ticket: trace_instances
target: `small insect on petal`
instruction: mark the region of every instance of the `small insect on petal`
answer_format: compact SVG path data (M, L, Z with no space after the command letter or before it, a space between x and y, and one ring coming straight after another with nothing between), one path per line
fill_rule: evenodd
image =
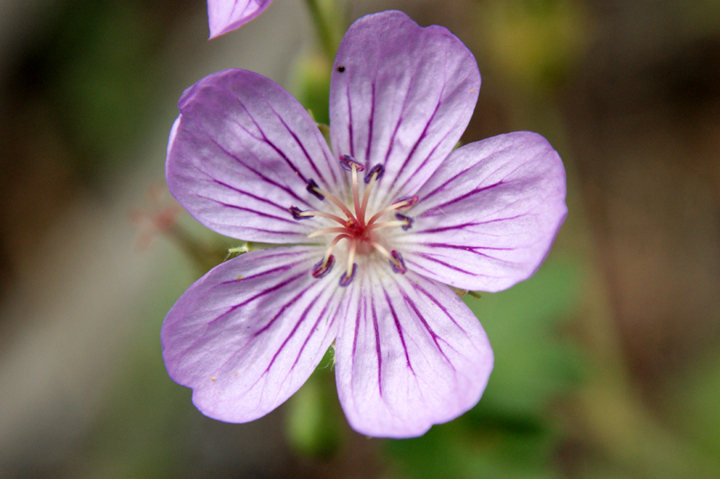
M326 260L322 260L313 267L312 274L313 278L319 278L323 277L329 273L332 269L335 263L334 255L330 255Z
M347 155L340 155L340 166L347 171L352 171L352 167L355 166L357 171L365 171L365 166L361 163L356 160L351 156Z

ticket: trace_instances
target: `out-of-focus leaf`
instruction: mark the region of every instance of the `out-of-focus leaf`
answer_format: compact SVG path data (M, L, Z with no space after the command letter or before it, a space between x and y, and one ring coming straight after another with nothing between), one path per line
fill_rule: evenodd
M293 93L303 106L312 112L314 119L319 123L329 125L329 98L330 78L332 65L324 56L317 54L309 54L301 57L295 66L295 70L293 74Z
M466 296L465 300L482 323L488 335L495 354L495 367L480 406L475 411L483 416L526 417L541 416L548 401L554 396L566 391L578 378L581 370L579 358L571 343L561 337L562 322L572 311L576 304L577 288L580 273L577 266L570 260L554 259L548 261L533 278L501 293L483 294L480 299Z
M715 458L715 464L720 474L720 356L714 355L695 371L683 387L679 388L672 399L671 414L677 426L685 432L695 443L700 453L704 454L709 458Z
M328 459L336 453L340 444L340 426L339 422L343 416L337 405L333 368L332 347L327 353L316 370L298 392L289 399L286 409L287 421L287 436L290 443L294 448L303 454L323 459Z

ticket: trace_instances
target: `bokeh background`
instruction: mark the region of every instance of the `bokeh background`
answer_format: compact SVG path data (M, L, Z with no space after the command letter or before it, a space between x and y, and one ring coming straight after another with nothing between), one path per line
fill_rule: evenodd
M336 401L331 358L327 357L306 385L288 403L261 420L238 426L205 418L190 403L190 391L166 377L158 335L165 314L182 292L235 244L198 227L172 200L164 184L165 147L181 91L209 73L236 66L260 72L288 88L321 120L327 118L325 93L331 65L303 0L276 0L261 17L235 32L209 42L204 0L1 0L0 5L0 478L720 478L720 23L719 0L393 0L319 1L332 30L341 34L351 21L367 13L393 8L402 9L422 25L439 24L451 29L474 52L484 79L480 99L464 142L516 130L533 130L546 136L563 157L567 169L569 216L547 261L533 278L505 292L466 298L487 331L496 353L496 366L481 403L456 421L435 427L423 438L402 441L369 439L350 431Z

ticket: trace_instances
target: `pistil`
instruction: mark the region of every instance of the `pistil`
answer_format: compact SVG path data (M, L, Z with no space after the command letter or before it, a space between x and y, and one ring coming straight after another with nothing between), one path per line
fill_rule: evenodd
M302 220L314 217L321 217L329 219L339 224L339 226L320 229L309 234L308 239L330 234L336 235L329 244L322 260L313 267L312 274L316 279L327 275L334 265L335 261L332 251L341 240L347 240L347 269L340 278L339 285L345 287L351 283L357 271L356 255L376 251L388 260L394 272L402 274L406 272L405 264L400 253L394 250L389 251L378 242L373 232L381 229L400 226L404 230L409 230L414 220L410 217L397 212L394 219L378 222L380 218L390 212L409 208L418 202L418 197L414 196L397 200L387 207L377 212L366 223L365 218L370 195L376 183L385 173L382 165L376 165L367 172L364 178L366 184L361 201L359 190L358 172L363 171L367 168L349 155L341 155L340 160L341 167L351 173L352 179L353 212L345 204L332 194L320 188L314 180L310 179L307 183L307 191L321 200L328 199L342 211L346 218L333 214L320 211L303 211L293 206L288 209L295 220ZM361 246L364 244L369 245L372 249Z

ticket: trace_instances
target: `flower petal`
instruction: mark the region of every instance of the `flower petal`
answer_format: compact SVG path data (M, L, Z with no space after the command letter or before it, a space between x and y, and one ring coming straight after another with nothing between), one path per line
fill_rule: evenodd
M165 363L172 380L193 389L193 402L205 415L228 422L247 422L267 414L291 396L308 378L335 337L338 306L342 291L336 286L340 272L315 280L309 271L322 255L320 247L297 246L268 249L247 253L219 265L190 287L170 311L164 321L161 336Z
M396 238L407 266L422 275L459 288L493 292L505 289L531 276L545 258L567 213L565 202L565 172L561 159L542 136L528 132L514 132L466 145L454 151L418 193L420 200L410 213L414 218L412 233Z
M270 4L273 0L208 0L208 14L210 33L210 39L217 37L236 29L260 15Z
M367 165L384 164L385 173L377 188L384 190L384 194L377 194L371 209L398 197L413 194L429 177L455 146L471 118L480 88L480 76L474 56L456 37L443 27L433 26L422 28L402 12L390 11L362 17L351 26L340 45L333 69L330 96L331 137L335 155L346 154Z
M173 126L168 147L166 173L169 189L180 203L199 221L216 232L243 240L276 243L308 242L306 236L309 232L307 223L294 220L288 209L292 206L316 211L323 204L306 190L308 181L312 179L322 188L334 191L339 179L344 179L338 161L334 161L323 137L307 112L293 97L270 79L246 70L228 70L208 76L185 91L179 103L181 113Z
M432 425L452 420L475 405L485 389L493 364L493 354L486 335L477 319L465 304L446 286L410 272L403 275L391 273L389 265L384 271L361 275L356 281L336 342L336 378L341 404L351 426L358 432L372 436L401 438L423 435Z

